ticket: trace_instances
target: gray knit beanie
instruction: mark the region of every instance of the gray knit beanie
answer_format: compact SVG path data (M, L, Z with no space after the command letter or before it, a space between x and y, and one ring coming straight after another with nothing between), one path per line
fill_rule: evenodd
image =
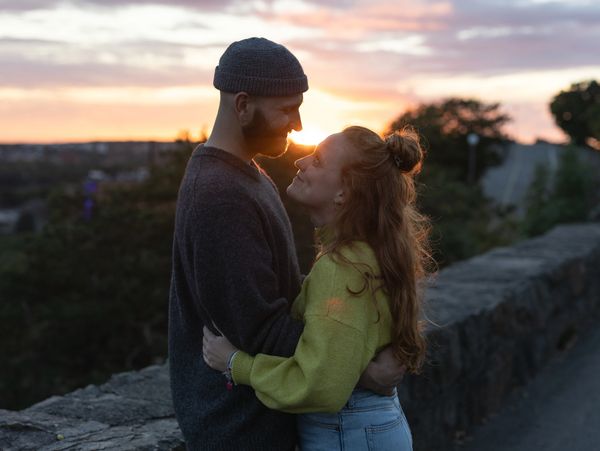
M219 63L215 70L213 86L221 91L235 93L243 91L251 95L264 96L288 96L302 93L309 89L307 79L297 58L285 47L264 38L253 37L232 43L220 58Z

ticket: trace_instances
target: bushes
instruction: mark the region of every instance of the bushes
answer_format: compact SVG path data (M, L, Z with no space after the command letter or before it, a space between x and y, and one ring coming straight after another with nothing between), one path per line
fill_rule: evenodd
M432 241L435 261L442 267L484 252L494 247L506 245L516 240L519 232L517 224L508 211L497 208L484 196L480 186L467 184L458 179L451 171L439 166L426 164L423 173L418 178L419 208L430 217L432 224Z
M568 147L561 152L559 163L556 173L552 175L547 165L540 165L536 167L534 178L528 190L526 201L526 214L522 226L525 236L535 236L543 233L560 223L586 221L594 203L593 190L594 180L592 170L582 162L578 153L583 150L575 147Z
M150 177L141 184L107 186L101 189L96 198L91 220L85 220L82 214L83 192L56 191L49 200L50 221L40 235L25 234L18 237L21 248L13 250L13 264L2 267L0 275L0 322L3 336L0 342L0 355L3 362L0 380L0 397L3 408L19 409L48 396L70 391L85 384L102 382L114 372L138 368L163 360L166 354L168 286L170 281L172 240L175 202L178 186L191 150L191 143L182 143L180 150L169 155L166 162L152 168Z

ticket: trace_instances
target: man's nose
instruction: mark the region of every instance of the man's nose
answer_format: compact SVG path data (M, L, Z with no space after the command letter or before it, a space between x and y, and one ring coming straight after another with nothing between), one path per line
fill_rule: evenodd
M291 116L290 124L292 129L298 132L302 130L302 124L301 117L299 112L294 112Z

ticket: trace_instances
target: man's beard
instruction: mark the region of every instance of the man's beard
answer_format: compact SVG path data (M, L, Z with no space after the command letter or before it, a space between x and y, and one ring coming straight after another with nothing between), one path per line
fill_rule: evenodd
M256 154L260 154L274 158L279 156L286 152L288 145L287 139L288 127L277 130L270 127L262 111L256 109L252 119L249 123L242 127L242 131L245 141L246 147L249 153Z

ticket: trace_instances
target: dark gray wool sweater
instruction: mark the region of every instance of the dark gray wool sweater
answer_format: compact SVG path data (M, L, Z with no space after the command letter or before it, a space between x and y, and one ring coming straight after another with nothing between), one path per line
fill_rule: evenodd
M200 145L192 154L179 190L173 248L173 266L170 293L169 324L169 357L171 388L176 416L189 450L293 450L296 436L294 416L266 409L259 401L249 386L234 386L232 391L227 391L225 377L205 364L202 357L202 327L212 321L235 346L254 355L259 352L283 356L292 356L304 325L290 317L290 307L300 288L300 275L290 223L274 184L263 171L222 150Z

